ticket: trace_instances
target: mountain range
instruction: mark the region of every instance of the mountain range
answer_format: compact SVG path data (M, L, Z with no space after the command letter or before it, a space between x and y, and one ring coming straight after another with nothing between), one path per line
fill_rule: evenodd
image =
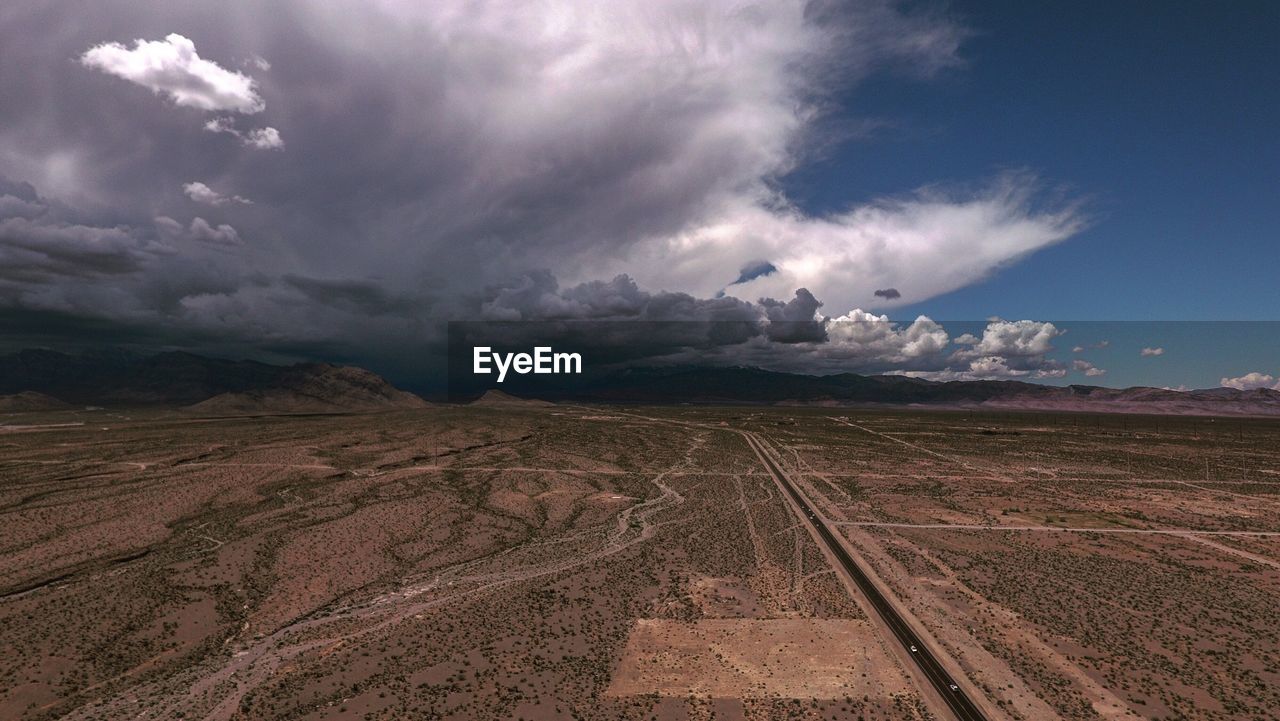
M425 407L427 403L413 394L398 390L378 375L360 368L319 363L281 366L246 360L227 360L180 352L167 352L148 356L112 350L71 355L51 350L25 350L0 358L0 398L11 399L5 404L27 409L61 403L84 405L185 407L193 411L214 414L336 412Z
M840 374L819 376L769 371L756 368L687 366L625 369L583 377L580 382L540 387L515 385L483 395L480 406L534 405L526 400L642 404L727 404L840 406L888 406L1213 415L1280 415L1280 391L1262 389L1244 391L1226 388L1183 391L1146 387L1117 389L1084 385L1050 386L1014 380L949 381L939 382L897 375ZM176 351L147 355L111 350L72 354L40 349L0 356L0 411L54 410L73 405L181 407L198 413L221 414L335 412L420 408L430 405L417 396L398 389L377 374L357 367L312 362L283 366L245 360L225 360Z
M1280 391L1262 389L1244 391L1228 388L1183 391L1149 387L1112 388L1084 385L1050 386L1014 380L975 380L939 382L899 375L863 375L848 373L818 376L779 372L747 367L692 367L634 368L596 376L571 387L564 384L543 390L510 390L514 394L546 399L641 404L745 404L839 406L879 405L1027 410L1214 415L1280 415Z

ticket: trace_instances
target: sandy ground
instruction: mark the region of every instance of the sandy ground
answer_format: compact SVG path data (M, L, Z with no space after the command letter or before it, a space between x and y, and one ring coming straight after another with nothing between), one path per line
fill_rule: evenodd
M1190 718L1218 721L1270 718L1280 701L1280 425L1269 421L1194 422L1028 414L857 412L834 409L644 409L663 422L646 422L630 409L439 409L368 416L197 420L177 415L67 412L6 417L0 448L0 719L444 719L929 718L925 703L734 429L766 437L778 460L852 545L985 696L1012 719Z
M110 417L9 435L0 467L0 508L12 532L0 539L0 623L10 630L0 654L0 718L118 719L567 718L775 717L926 719L921 701L892 661L867 678L832 669L832 683L864 690L859 695L819 694L800 679L723 694L610 693L637 624L665 624L695 640L719 618L747 625L721 635L721 648L753 655L780 632L770 665L796 664L811 644L867 659L885 656L880 640L865 633L865 619L740 441L730 434L637 423L606 413L584 418L563 411L451 409L343 418L274 418L193 422L180 416Z
M701 619L691 622L640 618L632 629L618 669L607 692L611 696L655 694L679 697L743 698L773 695L801 699L831 699L873 697L889 704L895 696L911 692L867 621L847 619Z

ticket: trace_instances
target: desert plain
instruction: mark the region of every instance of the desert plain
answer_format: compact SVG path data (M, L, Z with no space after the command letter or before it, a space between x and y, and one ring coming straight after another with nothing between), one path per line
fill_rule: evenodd
M988 719L1265 719L1280 717L1280 420L835 408L553 406L513 403L358 414L203 416L171 411L72 410L0 415L0 715L3 719L948 719L951 712L763 464L756 445L794 485Z

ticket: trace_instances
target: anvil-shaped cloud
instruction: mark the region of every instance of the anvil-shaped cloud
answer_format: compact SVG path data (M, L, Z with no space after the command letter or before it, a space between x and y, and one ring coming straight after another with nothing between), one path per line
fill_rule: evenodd
M877 288L903 289L888 305L913 302L964 286L1080 230L1083 220L1073 204L1045 204L1029 171L970 180L970 187L884 188L884 198L813 216L792 205L778 180L807 161L835 93L849 93L870 74L892 69L905 82L963 70L958 51L968 31L948 16L915 3L709 0L382 3L232 0L217 14L191 3L139 2L120 7L59 0L6 13L0 49L0 170L16 190L0 200L0 311L45 313L290 350L341 345L367 353L393 353L404 337L428 337L443 319L481 317L493 290L545 270L568 287L625 274L658 298L710 298L749 263L765 258L775 271L746 274L726 292L753 304L761 298L791 298L804 287L835 316L866 302Z

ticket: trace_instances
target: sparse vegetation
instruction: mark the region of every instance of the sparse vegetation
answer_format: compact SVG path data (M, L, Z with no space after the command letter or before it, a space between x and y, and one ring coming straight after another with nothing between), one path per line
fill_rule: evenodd
M1280 705L1280 538L1242 535L1188 536L1148 531L1280 532L1280 429L1272 421L1240 422L1220 438L1197 424L1161 419L1159 433L1134 418L1107 430L1046 415L1008 414L974 423L962 414L789 409L752 411L689 407L620 412L564 408L434 409L368 415L199 420L175 416L59 411L22 417L29 430L0 433L0 513L4 513L0 598L0 717L27 719L203 718L260 719L526 718L635 719L690 717L924 719L931 713L897 662L880 662L874 673L814 672L801 655L786 662L788 641L807 649L836 633L877 644L864 615L733 427L766 436L781 462L830 519L842 525L855 549L1009 719L1094 718L1110 702L1151 718L1256 719ZM673 678L660 670L680 659L689 672Z

